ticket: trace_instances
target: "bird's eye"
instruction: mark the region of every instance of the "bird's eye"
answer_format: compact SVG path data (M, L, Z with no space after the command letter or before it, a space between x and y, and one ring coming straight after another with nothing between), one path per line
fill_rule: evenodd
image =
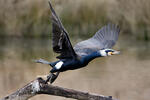
M115 52L112 50L107 50L105 51L106 53L111 52Z

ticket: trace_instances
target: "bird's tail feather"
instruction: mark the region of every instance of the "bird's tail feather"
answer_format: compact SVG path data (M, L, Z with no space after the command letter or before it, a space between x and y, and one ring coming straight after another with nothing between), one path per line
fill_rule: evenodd
M37 63L48 64L49 65L51 63L43 59L38 59L40 60L35 60L33 61Z

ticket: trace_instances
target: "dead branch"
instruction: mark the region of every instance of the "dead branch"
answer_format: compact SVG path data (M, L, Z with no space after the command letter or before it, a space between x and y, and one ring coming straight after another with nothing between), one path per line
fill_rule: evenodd
M114 99L110 96L105 96L101 95L93 94L86 92L79 91L71 89L64 88L56 86L51 85L49 84L45 84L45 81L41 78L37 78L37 79L31 82L22 88L18 90L12 94L1 99L0 100L26 100L36 95L41 94L46 94L51 95L60 96L68 98L72 98L80 100L117 100L115 99Z

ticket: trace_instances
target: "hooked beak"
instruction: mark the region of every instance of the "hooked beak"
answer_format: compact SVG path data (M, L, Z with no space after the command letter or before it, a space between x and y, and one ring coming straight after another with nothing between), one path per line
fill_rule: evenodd
M113 55L120 54L120 51L115 51L111 53Z

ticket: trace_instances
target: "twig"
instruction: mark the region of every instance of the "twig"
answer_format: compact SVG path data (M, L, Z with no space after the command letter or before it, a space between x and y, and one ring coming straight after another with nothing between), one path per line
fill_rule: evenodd
M68 98L72 98L80 100L117 100L115 99L114 99L110 96L105 96L101 95L93 94L86 92L79 91L71 89L64 88L56 86L51 85L49 84L45 84L45 81L41 78L37 78L37 79L31 82L22 88L18 90L12 94L1 99L0 100L26 100L36 95L41 94L46 94L51 95L60 96Z

